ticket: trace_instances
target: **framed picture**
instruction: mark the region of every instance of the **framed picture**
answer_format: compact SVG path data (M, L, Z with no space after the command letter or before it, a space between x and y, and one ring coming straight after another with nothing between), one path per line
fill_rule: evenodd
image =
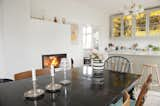
M79 28L78 24L71 24L71 42L73 42L77 43L78 41Z

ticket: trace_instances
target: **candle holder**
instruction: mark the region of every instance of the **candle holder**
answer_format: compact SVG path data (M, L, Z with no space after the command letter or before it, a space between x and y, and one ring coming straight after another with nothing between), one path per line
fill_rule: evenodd
M63 80L59 82L63 85L67 85L71 83L71 81L69 80L67 80L67 74L66 70L67 72L68 60L65 58L61 60L61 65L63 69L64 75L64 80Z
M63 80L59 82L63 85L67 85L71 84L71 81L69 80L67 80L66 70L64 70L64 80Z
M41 89L37 89L36 87L37 87L36 81L37 80L33 81L33 89L30 90L24 93L24 97L30 99L38 99L38 98L43 96L45 92L45 91Z
M57 85L54 81L54 77L50 77L52 78L52 82L48 85L46 86L46 90L52 93L54 93L58 91L62 88L62 85L58 84Z

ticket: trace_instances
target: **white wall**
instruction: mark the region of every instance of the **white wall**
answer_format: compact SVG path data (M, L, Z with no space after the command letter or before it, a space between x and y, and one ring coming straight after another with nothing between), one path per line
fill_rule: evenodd
M104 47L104 43L106 43L106 37L104 33L104 14L102 10L98 10L93 8L90 8L85 5L81 4L78 3L73 0L63 1L65 0L32 0L32 8L31 15L34 17L40 17L44 16L48 18L54 18L55 16L59 18L65 17L67 22L71 23L75 23L79 25L79 35L78 42L77 44L73 44L70 42L70 38L69 38L69 42L66 49L69 51L69 55L75 60L75 65L77 66L82 65L83 61L83 51L82 46L83 48L82 41L82 26L87 24L91 24L91 25L100 27L101 33L100 40L102 40L102 42L100 42L100 49L103 53ZM69 37L69 35L65 35L67 36ZM61 40L62 42L64 41L62 40ZM66 42L65 40L64 42ZM47 29L47 26L46 27Z
M2 0L0 0L0 70L1 76L0 77L3 77L5 74L4 61L4 50L3 37L3 26L2 28L3 24L3 18L2 13L3 15L3 10L2 5L3 7L2 2Z
M87 24L100 25L104 25L104 14L102 10L99 10L92 8L87 7L86 5L80 4L73 0L32 0L32 16L43 16L43 15L47 17L56 17L54 16L61 17L66 17L66 20L70 22L73 22L81 24Z
M32 0L32 13L31 11L32 16L37 17L43 17L41 16L50 17L55 17L55 16L59 18L64 17L66 18L67 22L74 23L80 24L79 25L80 29L79 44L76 46L74 45L73 49L76 49L78 48L78 52L77 50L75 51L77 52L72 54L77 54L80 49L81 51L82 47L82 38L81 29L82 25L90 24L97 27L97 26L99 27L101 32L100 41L100 52L104 53L104 49L106 46L107 42L106 29L104 19L105 17L104 10L99 10L94 8L90 8L86 5L88 4L76 2L75 0L66 0L68 1L62 0Z
M82 47L82 34L79 35L79 41L77 45L72 45L70 41L70 26L66 25L62 25L44 22L35 21L30 19L30 15L35 16L40 16L44 11L45 16L52 17L56 16L60 17L64 16L69 21L71 21L80 25L80 28L84 24L90 24L102 27L102 32L103 30L104 18L104 14L99 10L91 8L75 3L70 4L68 1L60 0L32 0L32 12L30 8L31 4L29 0L3 0L3 36L4 54L0 56L5 57L5 72L4 77L8 77L13 78L13 74L30 69L32 67L41 68L41 55L44 54L65 53L64 52L68 53L69 57L73 57L75 61L76 66L78 65L82 65L83 50ZM101 37L101 39L104 39L104 33Z
M32 20L31 23L30 31L30 35L28 37L28 42L27 49L28 53L27 54L30 59L28 59L33 61L28 61L29 63L29 67L33 66L34 67L42 67L41 64L41 60L42 62L41 56L45 54L56 54L67 53L67 55L69 58L71 53L70 48L71 48L70 41L70 25L56 24L44 21ZM71 51L74 52L74 50Z

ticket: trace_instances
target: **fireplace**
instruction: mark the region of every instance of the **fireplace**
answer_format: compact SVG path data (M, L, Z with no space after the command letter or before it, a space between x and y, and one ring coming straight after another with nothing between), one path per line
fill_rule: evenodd
M54 65L55 68L59 68L61 61L62 58L67 58L67 54L51 54L49 55L42 55L42 67L45 68L50 68L51 65Z

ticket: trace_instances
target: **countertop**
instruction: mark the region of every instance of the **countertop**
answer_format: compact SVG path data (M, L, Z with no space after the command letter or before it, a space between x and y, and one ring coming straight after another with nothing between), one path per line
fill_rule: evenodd
M125 51L108 51L108 54L111 55L128 55L135 56L133 55L138 56L160 56L160 51L155 51L157 52L153 51L130 51L132 50L128 51L127 50Z

